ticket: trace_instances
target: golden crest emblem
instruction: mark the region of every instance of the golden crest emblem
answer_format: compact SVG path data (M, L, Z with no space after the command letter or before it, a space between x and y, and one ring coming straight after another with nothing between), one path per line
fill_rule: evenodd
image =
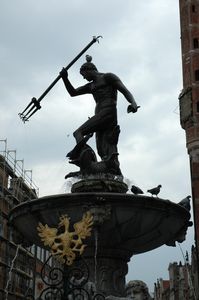
M87 244L83 244L83 240L90 236L92 228L93 222L93 218L92 214L88 211L83 215L83 219L73 225L74 230L73 232L69 232L70 219L67 215L63 215L59 218L60 222L58 224L58 228L52 228L47 225L43 225L42 223L39 223L37 228L38 234L41 238L41 239L45 246L49 246L51 250L51 254L55 256L59 259L61 263L66 263L67 265L71 265L76 257L76 253L82 254Z

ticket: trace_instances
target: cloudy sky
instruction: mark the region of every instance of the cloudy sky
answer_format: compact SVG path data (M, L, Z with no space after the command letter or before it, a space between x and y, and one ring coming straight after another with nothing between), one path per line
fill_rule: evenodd
M111 72L117 74L132 93L141 109L135 114L126 114L127 102L121 94L118 98L118 117L121 130L119 145L119 159L126 182L138 185L145 191L150 188L162 183L161 198L178 202L190 193L189 163L185 143L185 134L180 126L179 117L178 96L182 88L181 54L179 12L178 0L147 0L143 1L127 0L103 0L99 1L85 0L44 0L40 1L26 0L0 0L0 7L0 107L1 111L0 126L0 139L7 139L8 149L17 149L17 159L24 159L24 169L33 169L33 179L40 191L40 196L66 192L71 181L65 182L64 177L68 172L76 170L74 166L69 165L65 157L75 144L72 133L94 112L94 100L89 96L72 98L67 94L61 79L42 102L42 108L25 125L19 118L18 113L22 112L33 96L38 98L59 73L91 40L93 36L102 35L103 39L93 45L87 53L93 56L93 61L101 72ZM126 280L140 279L146 282L151 290L156 279L162 277L166 279L168 275L167 269L169 262L184 260L179 247L173 248L164 246L156 250L134 257L129 265L129 273ZM69 76L75 87L85 84L84 80L78 72L85 59L84 55L69 71ZM193 230L189 229L187 240L181 246L184 252L190 249L193 242ZM5 144L1 142L0 147L2 152ZM91 146L95 145L91 140Z

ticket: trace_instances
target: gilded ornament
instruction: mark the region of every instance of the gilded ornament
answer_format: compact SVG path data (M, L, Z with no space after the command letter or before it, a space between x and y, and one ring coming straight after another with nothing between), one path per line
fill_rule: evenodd
M52 255L56 256L60 261L62 263L66 263L67 265L71 265L76 257L76 253L82 254L87 244L83 244L83 240L90 236L92 228L93 222L93 218L92 214L88 210L83 216L82 220L78 222L73 225L74 231L69 233L70 218L66 215L62 215L59 219L60 221L57 228L52 228L45 224L39 223L37 228L38 234L41 238L41 239L45 246L49 246L51 250Z

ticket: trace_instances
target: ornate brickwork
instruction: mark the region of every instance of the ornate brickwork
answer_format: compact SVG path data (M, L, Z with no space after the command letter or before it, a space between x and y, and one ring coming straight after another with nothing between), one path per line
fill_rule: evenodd
M180 105L180 119L182 128L185 129L186 135L186 142L188 153L190 157L191 180L194 218L195 228L195 234L197 253L199 253L199 0L180 0L180 12L181 34L182 61L183 83L183 89L179 97Z

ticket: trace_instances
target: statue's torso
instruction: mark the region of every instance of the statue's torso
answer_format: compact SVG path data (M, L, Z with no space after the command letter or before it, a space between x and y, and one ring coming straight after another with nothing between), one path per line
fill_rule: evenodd
M90 83L90 89L93 96L96 102L96 110L95 112L97 113L104 109L108 109L112 110L112 109L116 108L117 100L117 89L112 85L110 81L107 81L106 74L102 74L96 82L94 82Z

